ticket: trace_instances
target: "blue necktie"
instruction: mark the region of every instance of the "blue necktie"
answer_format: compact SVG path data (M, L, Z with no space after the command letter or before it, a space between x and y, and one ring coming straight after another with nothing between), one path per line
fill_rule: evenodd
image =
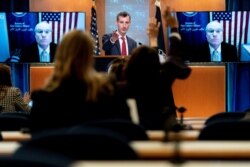
M47 50L43 50L41 53L41 62L49 62L49 54L45 51Z
M214 50L212 56L212 61L220 61L219 54L220 53L216 50Z

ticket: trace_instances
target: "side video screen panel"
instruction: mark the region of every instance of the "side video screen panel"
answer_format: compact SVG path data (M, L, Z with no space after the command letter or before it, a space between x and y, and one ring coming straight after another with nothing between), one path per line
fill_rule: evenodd
M35 26L39 23L45 21L50 25L52 29L51 34L52 42L56 46L62 38L65 33L71 30L76 29L80 29L85 31L85 24L86 16L85 12L2 12L0 15L0 27L2 31L0 33L1 41L2 39L1 45L0 58L0 62L9 62L18 63L23 49L36 42L35 33ZM39 61L23 62L21 63L33 63L40 62Z
M236 47L237 51L237 61L250 61L250 22L249 24L250 16L250 11L215 11L211 12L177 12L177 16L179 23L179 28L182 38L184 45L188 48L187 50L186 59L191 62L204 61L206 62L210 60L200 58L207 53L197 52L203 44L207 42L206 29L207 24L212 21L217 21L221 24L223 28L222 35L222 40L226 43ZM223 47L222 50L223 53Z

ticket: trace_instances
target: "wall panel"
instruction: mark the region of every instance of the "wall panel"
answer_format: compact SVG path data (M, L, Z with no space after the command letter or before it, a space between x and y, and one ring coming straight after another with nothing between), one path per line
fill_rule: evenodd
M187 110L184 114L185 117L208 117L216 113L226 111L226 70L224 65L218 66L203 65L201 66L192 66L192 71L190 76L185 80L176 80L173 86L173 90L175 101L177 107L183 106L187 108Z
M225 88L226 90L225 75L226 75L224 66L209 66L206 65L202 66L191 66L192 72L190 76L185 80L176 80L173 86L174 97L177 107L183 106L187 108L187 110L184 114L185 117L208 117L218 112L225 111L226 107L226 101ZM53 66L30 66L30 91L32 91L43 87L45 83L53 71Z

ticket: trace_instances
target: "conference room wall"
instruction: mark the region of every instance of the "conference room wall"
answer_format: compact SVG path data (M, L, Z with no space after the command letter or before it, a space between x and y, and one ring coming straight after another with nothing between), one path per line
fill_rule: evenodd
M226 110L226 69L224 65L191 65L192 72L188 79L184 80L176 80L173 86L174 97L177 107L183 106L188 109L184 114L185 117L196 118L206 118L216 113L221 112ZM30 91L32 91L43 87L52 73L54 68L52 64L47 66L41 65L42 66L36 65L31 65L30 70Z

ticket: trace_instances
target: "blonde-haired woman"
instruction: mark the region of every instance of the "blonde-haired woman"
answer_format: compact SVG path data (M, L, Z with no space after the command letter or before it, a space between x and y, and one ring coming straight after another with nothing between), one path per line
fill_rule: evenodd
M69 126L85 122L94 120L118 118L126 119L130 119L127 105L123 96L116 90L115 82L105 74L97 72L94 67L94 58L93 53L94 47L94 43L91 36L87 33L80 30L73 30L65 35L57 48L55 59L55 65L54 72L44 89L32 92L31 97L33 104L31 111L31 130L34 131L52 128L57 128Z

